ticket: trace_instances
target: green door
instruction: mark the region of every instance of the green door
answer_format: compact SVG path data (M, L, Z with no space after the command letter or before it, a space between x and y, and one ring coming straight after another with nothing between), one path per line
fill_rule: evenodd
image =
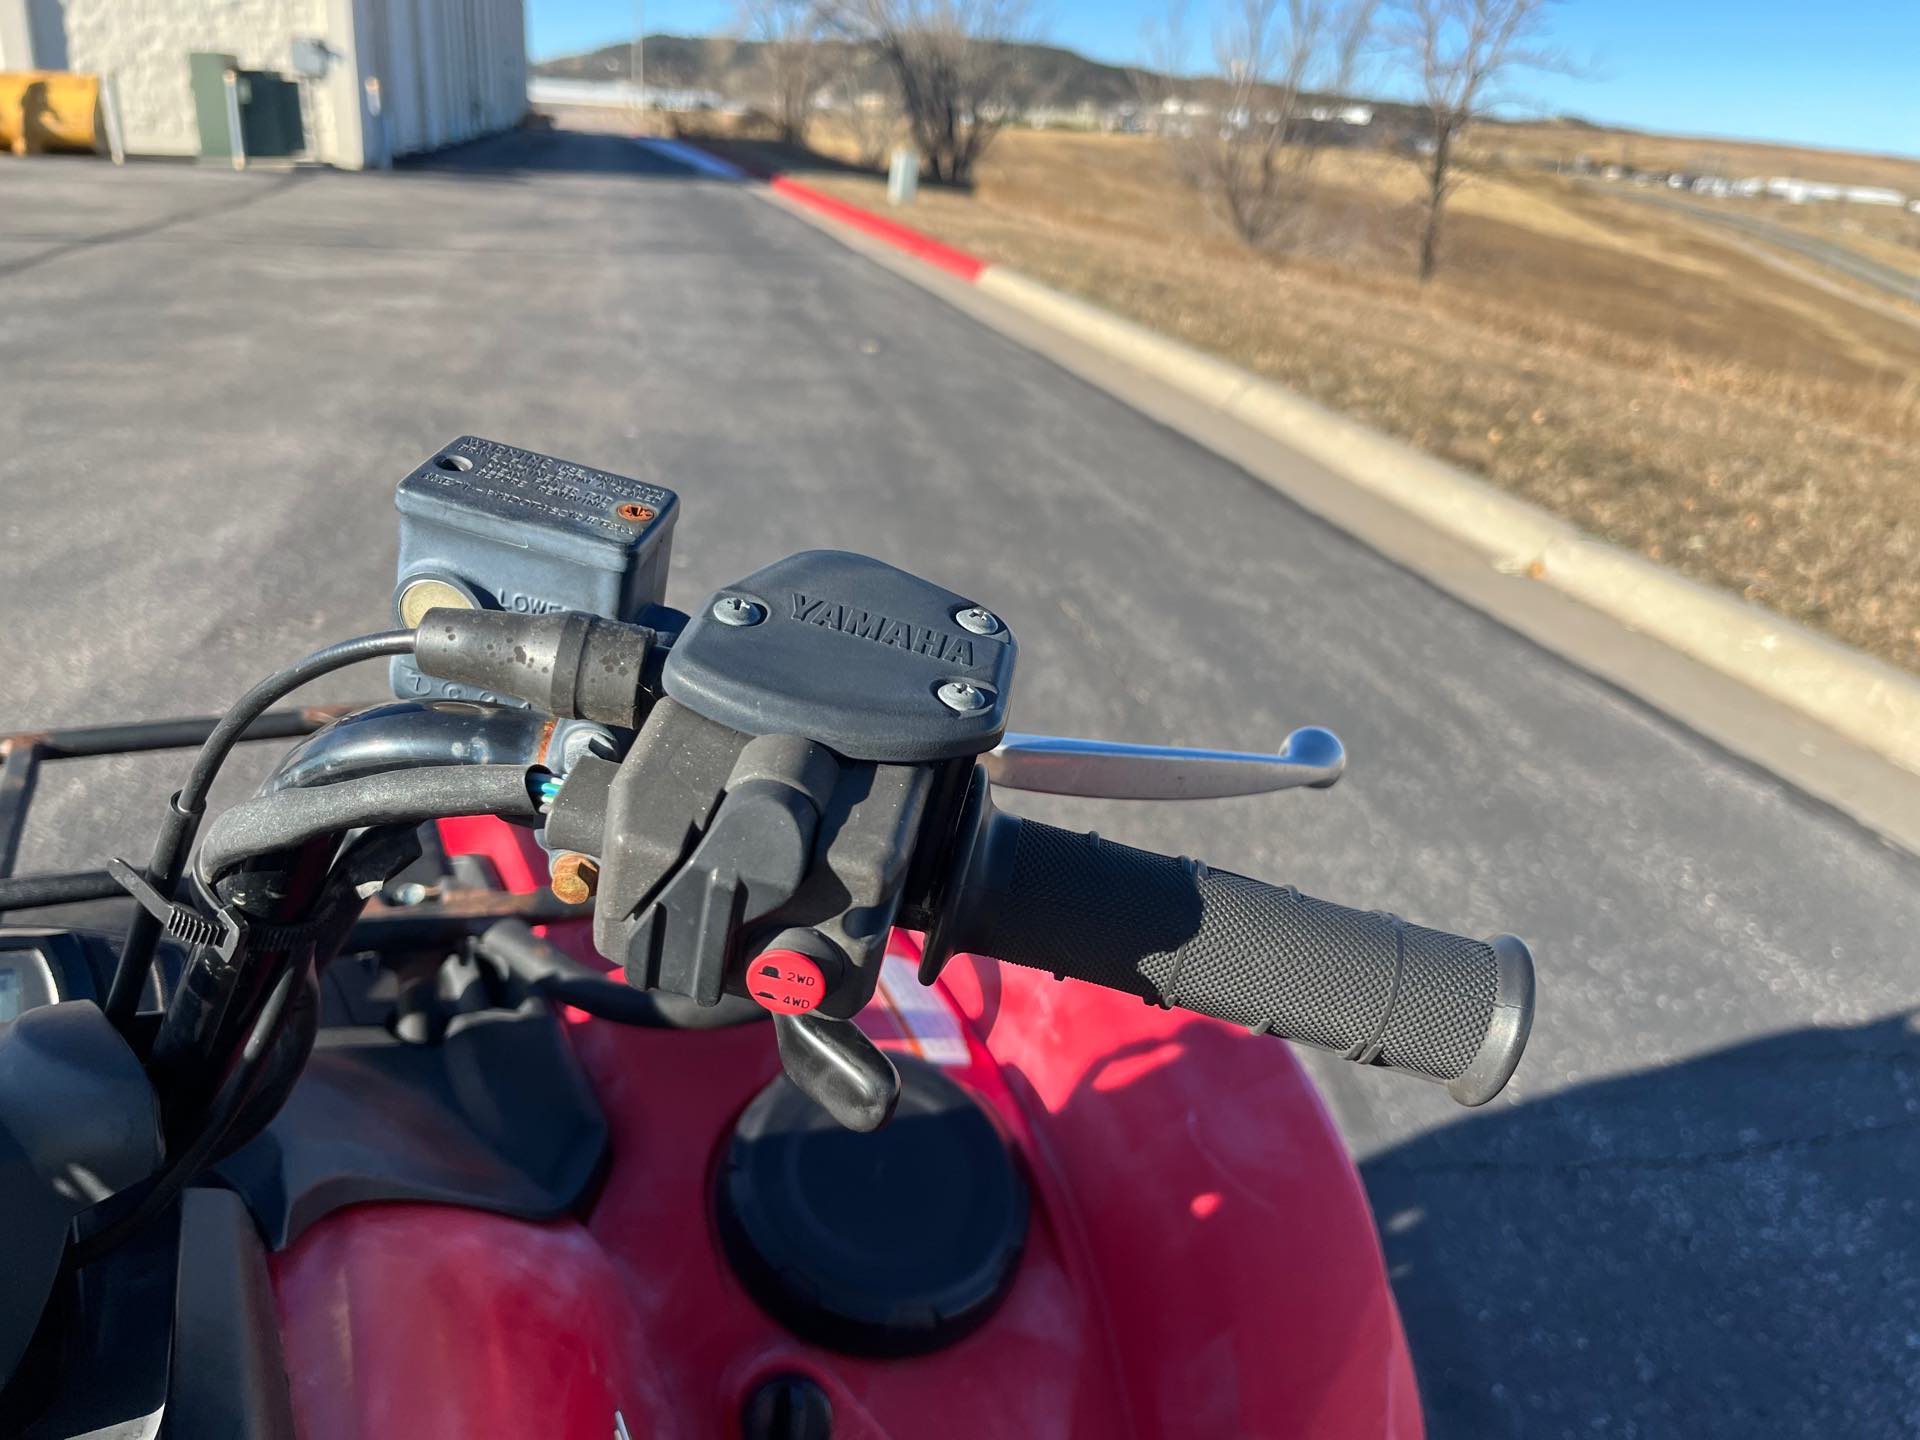
M236 58L230 55L211 52L188 52L190 83L200 141L200 157L212 159L230 159L233 147L228 120L225 87L225 73L237 66Z

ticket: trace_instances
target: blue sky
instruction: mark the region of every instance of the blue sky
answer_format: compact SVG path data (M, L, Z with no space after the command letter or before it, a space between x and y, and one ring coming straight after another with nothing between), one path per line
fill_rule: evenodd
M1659 131L1759 138L1920 155L1920 0L1843 0L1819 5L1802 0L1566 0L1551 16L1555 42L1583 65L1586 77L1541 76L1522 81L1527 98L1547 110ZM530 46L536 59L589 48L631 35L638 12L648 32L717 33L732 26L736 6L724 0L600 0L526 0ZM1037 0L1037 37L1113 63L1145 60L1147 27L1166 13L1165 0ZM1194 68L1205 66L1209 32L1206 0L1188 0ZM1369 88L1382 94L1401 89L1385 72Z

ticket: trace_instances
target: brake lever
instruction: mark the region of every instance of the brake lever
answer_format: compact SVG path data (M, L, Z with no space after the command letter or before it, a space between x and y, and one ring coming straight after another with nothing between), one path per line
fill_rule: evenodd
M1275 754L1128 744L1097 740L1009 733L982 760L992 784L1003 788L1103 799L1180 800L1250 795L1299 787L1328 788L1338 781L1345 769L1345 750L1339 739L1327 729L1309 726L1294 730Z

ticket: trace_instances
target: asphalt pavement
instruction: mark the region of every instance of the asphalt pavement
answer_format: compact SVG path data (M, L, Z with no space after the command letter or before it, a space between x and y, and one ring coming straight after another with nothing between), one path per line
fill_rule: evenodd
M670 486L683 498L669 597L683 605L783 553L829 545L877 554L990 604L1020 635L1019 729L1257 748L1305 722L1334 727L1352 754L1348 778L1332 791L1168 807L1021 799L1019 809L1475 935L1510 928L1536 944L1542 1005L1529 1056L1505 1098L1472 1115L1403 1078L1316 1064L1370 1187L1437 1436L1910 1435L1920 1430L1920 864L1329 528L1229 465L733 185L691 178L618 137L518 134L393 174L241 174L184 166L0 161L0 676L0 728L216 710L264 671L329 640L389 624L397 480L447 438L470 431ZM177 759L50 770L21 863L31 869L144 850ZM372 673L332 678L316 699L374 693Z

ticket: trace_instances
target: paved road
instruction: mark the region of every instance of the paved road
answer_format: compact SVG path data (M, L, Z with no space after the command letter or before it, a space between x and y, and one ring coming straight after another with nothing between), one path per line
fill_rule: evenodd
M1863 255L1851 248L1730 207L1723 203L1695 201L1665 194L1624 191L1628 198L1686 214L1695 219L1733 231L1827 268L1906 301L1920 302L1920 279L1910 272Z
M1343 732L1354 764L1335 791L1165 809L1033 802L1030 811L1479 934L1507 926L1537 941L1544 999L1531 1053L1507 1099L1470 1117L1429 1088L1327 1064L1337 1110L1372 1188L1438 1436L1905 1435L1920 1431L1920 889L1920 866L1433 589L1199 450L738 189L672 174L615 138L521 136L469 152L443 170L287 177L51 162L6 169L0 219L0 495L3 725L206 710L269 666L330 638L384 625L394 560L391 485L435 444L469 429L664 483L684 497L673 582L681 603L782 553L822 543L868 550L994 603L1022 636L1021 728L1254 746L1309 720ZM26 863L87 862L108 845L140 850L166 771L132 764L98 770L93 790L50 793Z

